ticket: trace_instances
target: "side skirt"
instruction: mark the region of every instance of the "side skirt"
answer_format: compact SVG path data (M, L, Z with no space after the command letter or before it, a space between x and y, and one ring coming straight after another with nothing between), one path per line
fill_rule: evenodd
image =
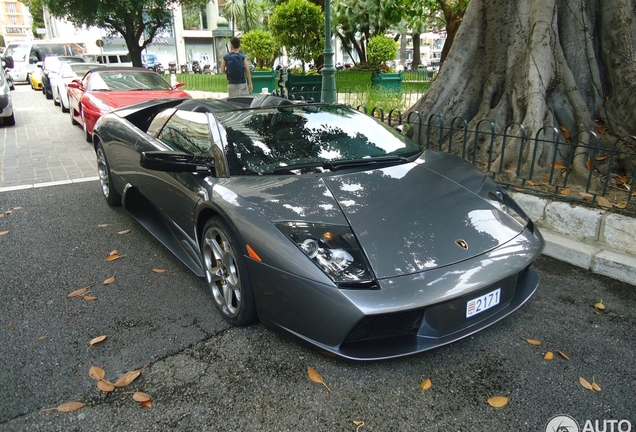
M199 277L205 277L203 262L201 260L197 244L181 229L169 220L136 189L130 185L127 185L124 190L122 201L123 207L145 228L191 270L195 274Z

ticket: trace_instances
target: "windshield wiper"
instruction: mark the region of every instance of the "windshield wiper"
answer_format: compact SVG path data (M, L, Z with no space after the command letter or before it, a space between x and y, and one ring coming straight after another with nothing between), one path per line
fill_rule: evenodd
M275 174L278 173L284 173L300 169L320 167L332 171L336 171L342 169L360 166L367 166L393 164L409 162L409 159L403 156L383 156L381 157L343 160L329 161L323 161L303 163L288 165L282 165L274 168L272 172Z

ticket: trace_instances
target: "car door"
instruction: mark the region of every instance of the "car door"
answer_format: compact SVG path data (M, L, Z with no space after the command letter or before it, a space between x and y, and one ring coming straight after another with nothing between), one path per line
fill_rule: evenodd
M193 235L193 222L195 205L206 193L205 179L210 175L204 172L190 173L151 172L146 170L141 191L156 207L189 235ZM210 156L212 145L208 115L206 113L176 110L155 138L169 151L178 151L189 154L205 157ZM157 146L149 146L148 150L156 150ZM146 151L143 149L138 147L138 151Z

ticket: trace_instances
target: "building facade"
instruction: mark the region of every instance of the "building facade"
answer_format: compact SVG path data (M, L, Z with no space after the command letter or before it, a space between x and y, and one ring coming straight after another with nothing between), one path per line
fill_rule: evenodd
M0 0L0 34L4 40L5 47L7 43L32 39L32 18L27 7L22 3L16 0Z

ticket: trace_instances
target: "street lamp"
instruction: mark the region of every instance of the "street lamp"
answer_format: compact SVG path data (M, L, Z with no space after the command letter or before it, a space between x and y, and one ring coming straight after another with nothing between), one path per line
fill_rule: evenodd
M337 102L336 88L335 83L335 69L333 60L334 54L331 42L331 23L330 0L324 0L325 10L325 38L324 65L322 71L322 86L321 97L322 101L329 103Z

